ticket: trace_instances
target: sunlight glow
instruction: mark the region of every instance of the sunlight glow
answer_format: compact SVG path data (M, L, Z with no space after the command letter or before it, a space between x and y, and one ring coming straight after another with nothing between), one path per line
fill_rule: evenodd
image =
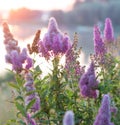
M63 10L69 9L69 8L74 2L74 0L3 0L5 1L1 1L0 5L0 9L2 10L6 10L17 9L23 7L29 8L32 9L46 10L57 9L65 9Z

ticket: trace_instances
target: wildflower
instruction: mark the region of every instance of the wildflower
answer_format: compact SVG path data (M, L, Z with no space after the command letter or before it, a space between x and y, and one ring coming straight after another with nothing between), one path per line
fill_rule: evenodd
M35 112L39 110L40 108L40 99L37 94L38 93L34 93L34 92L28 96L26 96L25 101L26 106L34 99L35 99L35 103L33 105L31 109L32 112ZM31 90L30 92L32 92Z
M21 53L15 50L12 50L10 54L8 55L6 55L7 62L11 64L12 64L12 69L17 72L20 73L24 68L28 70L29 69L32 67L33 62L31 58L27 55L27 52L25 48L24 48ZM25 67L22 65L25 64Z
M11 55L10 60L11 58L12 68L12 69L16 71L17 72L21 72L21 71L23 67L22 68L22 63L20 59L19 54L17 51L14 50L10 52L12 53L9 55Z
M12 69L18 73L20 73L24 68L28 70L29 69L32 67L32 59L27 55L27 51L24 47L21 52L19 45L18 47L18 41L13 38L12 34L11 34L8 26L7 23L4 23L3 26L4 36L5 38L4 43L6 48L7 54L5 56L6 62L12 64ZM25 64L25 67L23 67L23 64Z
M78 61L76 61L75 68L75 75L80 77L80 75L81 77L84 72L84 67L80 66L80 62Z
M23 48L22 51L19 56L20 58L21 63L24 63L27 58L28 57L26 48Z
M117 56L116 55L118 51L118 45L117 41L114 40L114 34L113 29L112 22L110 18L106 18L105 22L104 35L104 41L107 53L108 53L113 56Z
M96 98L97 96L97 90L96 89L98 85L98 82L95 77L94 64L95 63L91 62L90 66L87 71L88 72L86 72L82 75L80 79L79 84L80 91L82 96L85 97Z
M32 54L33 52L38 53L39 53L39 47L38 42L39 44L40 35L41 31L39 30L38 30L35 35L35 37L33 41L32 46L31 47L29 43L27 46L30 54Z
M20 48L18 46L18 41L13 38L13 35L12 35L6 22L4 22L3 25L4 39L5 37L4 43L6 47L7 53L11 52L11 50L15 50L19 52Z
M66 53L71 47L70 39L67 34L66 32L64 35L62 48L62 53Z
M98 26L95 26L94 29L94 47L95 55L100 57L104 56L104 55L106 51L105 50L105 46L102 40L100 30Z
M25 69L30 69L33 65L33 60L29 57L27 57L26 60L26 64Z
M70 47L71 46L70 39L66 33L64 36L58 28L57 22L56 22L55 18L51 17L53 18L50 18L48 26L48 31L44 36L42 45L43 43L44 47L44 49L45 47L47 51L51 52L55 55L60 54L58 53L64 54Z
M27 114L27 116L25 120L26 124L27 125L37 125L37 124L34 118L32 118L30 114Z
M63 121L63 125L74 125L74 113L71 111L67 111L64 116Z
M105 42L109 42L107 43L112 42L114 41L114 34L113 29L112 22L110 18L106 18L105 23L104 34L104 38Z
M41 40L39 42L39 50L40 56L45 57L46 60L49 60L50 56L50 54L45 46Z
M25 104L28 105L30 102L31 101L34 99L35 99L35 102L32 107L31 110L34 112L38 111L40 108L40 99L38 95L35 91L35 86L34 88L32 74L30 73L26 73L25 80L26 78L26 82L24 86L25 86L27 92L31 92L31 94L27 96L26 96L25 100Z
M66 57L65 60L65 69L69 78L70 77L72 76L75 77L75 78L79 76L80 77L84 72L84 67L81 66L79 60L78 62L79 55L80 57L80 52L82 51L78 50L77 50L78 36L76 32L74 36L74 41L72 45L68 51L66 52L65 57Z
M5 57L7 63L12 63L11 56L11 51L14 51L12 50L17 51L18 54L20 52L20 48L18 46L18 41L14 39L12 34L11 33L7 24L8 23L3 23L3 27L4 37L5 38L4 41L5 46L7 53Z
M99 110L98 114L93 125L113 125L115 124L111 123L111 118L110 105L110 98L108 94L105 94L103 97L101 106Z

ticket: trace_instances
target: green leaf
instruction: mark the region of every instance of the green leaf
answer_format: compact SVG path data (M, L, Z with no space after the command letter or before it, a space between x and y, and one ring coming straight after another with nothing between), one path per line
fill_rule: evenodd
M24 105L17 102L15 103L17 108L23 116L26 116L26 111Z
M36 90L32 90L34 91L27 92L26 95L27 96L28 96L36 92Z
M33 113L35 114L31 117L33 118L38 117L41 113L41 111L36 112L38 113Z
M24 102L24 100L22 96L17 96L15 99L16 101L19 100L23 102Z
M23 80L22 76L18 75L16 75L16 81L20 87L21 86L24 84L24 78Z
M36 100L37 99L34 99L30 101L26 108L26 111L31 108L34 104Z
M36 71L41 72L42 72L39 65L38 64L35 68Z
M17 84L13 83L8 83L10 87L11 85L11 87L16 89L19 90L19 86Z
M26 123L21 120L17 121L22 125L26 125Z

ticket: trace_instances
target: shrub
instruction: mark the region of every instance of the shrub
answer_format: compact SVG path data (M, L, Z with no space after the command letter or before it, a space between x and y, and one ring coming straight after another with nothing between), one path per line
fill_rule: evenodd
M14 75L16 80L15 83L8 83L15 91L14 99L12 100L18 112L16 112L16 119L11 119L7 124L36 125L75 125L111 125L114 123L115 125L119 125L120 117L119 118L120 108L120 77L119 79L120 71L120 61L118 57L115 53L111 53L112 48L116 48L119 42L112 39L109 41L113 44L107 44L108 40L105 36L112 35L108 37L113 39L113 32L109 32L112 26L112 21L108 31L106 24L104 32L109 35L104 35L103 39L100 32L98 26L95 26L94 31L94 36L95 54L91 55L91 60L89 68L85 71L85 67L80 65L80 49L77 49L78 37L76 32L72 43L67 34L63 34L59 29L55 18L50 18L48 28L48 32L45 34L43 39L40 39L40 31L37 32L33 41L32 45L29 44L27 49L25 48L21 50L18 44L18 41L14 39L6 22L3 25L3 29L5 38L4 42L6 49L7 53L5 57L6 58L6 62L12 65L12 70L11 70ZM39 54L39 59L44 59L46 63L50 64L49 72L45 75L40 64L38 64L36 59ZM60 63L62 58L64 59L64 63ZM28 49L29 53L28 55L27 51Z

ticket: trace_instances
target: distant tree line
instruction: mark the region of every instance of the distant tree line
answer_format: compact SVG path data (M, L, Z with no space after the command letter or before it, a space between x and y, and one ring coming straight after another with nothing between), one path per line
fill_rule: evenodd
M106 2L108 1L104 1L100 0L102 1L97 1L81 3L82 2L75 3L73 9L70 11L65 13L59 10L57 11L53 11L51 12L51 16L54 16L59 22L66 24L64 25L72 26L85 25L89 25L87 26L91 25L93 26L95 24L99 22L104 22L105 18L107 17L111 18L111 21L112 19L114 25L120 25L120 19L119 15L120 11L120 2L119 0L111 1L113 0Z

